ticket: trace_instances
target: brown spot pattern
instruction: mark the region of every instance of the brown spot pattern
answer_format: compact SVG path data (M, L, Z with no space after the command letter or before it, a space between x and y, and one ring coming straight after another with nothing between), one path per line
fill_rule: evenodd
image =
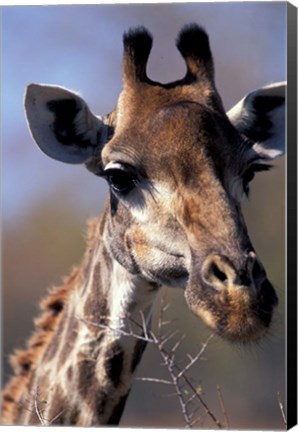
M55 425L63 425L64 423L66 412L68 408L69 403L62 390L60 386L58 384L55 388L55 391L50 399L48 403L48 408L46 412L46 416L49 421L53 420L55 417L55 420L50 424Z
M140 340L136 342L136 344L134 349L131 366L131 372L133 373L138 365L140 361L146 347L147 343L146 341Z
M105 352L106 359L104 365L106 373L108 377L116 388L120 384L123 366L124 358L124 354L123 350L121 346L117 341Z
M78 334L78 321L76 317L75 317L73 313L71 313L69 318L68 325L66 332L60 342L60 347L62 344L62 347L59 358L59 365L63 365L67 359L72 350L77 338Z
M104 414L104 412L106 405L108 401L108 396L104 391L102 392L96 392L94 400L94 407L96 414L98 418Z
M96 380L95 371L95 367L96 363L94 361L90 360L81 360L78 366L78 390L80 394L85 399L92 388Z
M118 402L113 409L113 410L108 420L107 421L107 425L118 425L121 419L129 393L125 394L127 395L122 396Z

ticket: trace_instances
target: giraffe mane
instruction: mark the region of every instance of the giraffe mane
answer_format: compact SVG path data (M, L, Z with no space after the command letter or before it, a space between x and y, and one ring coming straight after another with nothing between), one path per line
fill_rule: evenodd
M58 326L62 315L76 281L81 271L81 267L74 267L69 276L62 278L62 285L50 288L49 293L40 301L40 314L34 321L34 330L29 340L27 341L25 349L18 349L10 356L9 360L13 370L13 375L10 379L3 393L3 407L1 415L7 425L11 421L9 420L14 418L14 411L22 408L21 402L18 403L24 389L30 380L33 373L37 367L51 339L54 332ZM87 250L86 255L96 238L98 223L98 219L91 219L88 221L87 240Z

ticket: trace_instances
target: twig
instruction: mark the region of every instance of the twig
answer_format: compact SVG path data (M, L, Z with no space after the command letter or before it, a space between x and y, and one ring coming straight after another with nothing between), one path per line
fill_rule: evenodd
M229 420L228 417L224 403L222 395L220 386L218 384L217 387L217 391L220 404L221 408L225 421L225 428L230 428Z
M204 408L206 413L213 421L217 426L220 429L224 428L223 427L220 422L209 408L203 399L198 393L188 378L184 374L183 378L188 385L192 391L196 396L196 397ZM176 364L176 367L179 371L179 368Z
M175 331L170 332L159 341L158 340L158 344L162 347L178 333L178 330L173 330ZM157 338L154 339L157 341Z
M39 387L37 387L35 396L34 401L35 413L36 413L38 417L40 422L43 426L47 424L46 423L44 419L42 409L41 411L39 405L40 401L38 400L39 392Z
M201 420L201 416L198 417L190 423L189 428L191 428L197 423Z
M141 381L154 382L163 384L172 385L173 385L173 382L166 380L150 377L137 377L136 380Z
M159 394L158 397L163 398L177 397L177 393L175 391L174 393L164 394Z
M64 409L62 410L54 417L48 422L48 425L52 425L50 424L54 423L55 419L56 421L58 417L59 418L66 410L67 409Z
M140 311L140 314L142 322L142 327L144 334L144 335L147 340L150 339L148 335L147 326L146 321L144 316L143 311Z
M158 338L162 337L161 336L161 330L163 325L163 321L162 319L164 312L168 309L170 305L168 304L164 305L164 297L162 297L161 300L161 308L158 323L158 330L157 335L158 333Z
M187 365L186 365L184 369L180 371L179 375L178 373L178 378L183 375L184 375L186 371L190 369L194 364L202 355L206 348L207 348L208 344L213 337L215 335L211 334L208 338L206 342L202 344L202 347L198 354L193 358L190 356L189 355L190 361Z
M188 400L185 401L186 406L187 405L191 403L196 397L196 394L195 393L191 395Z
M184 402L183 393L182 395L181 389L179 385L178 379L175 374L173 368L173 364L172 359L170 359L168 355L163 349L161 345L159 343L158 347L161 355L167 367L177 394L180 404L183 416L187 425L191 424L191 419L190 419L186 404Z
M279 406L282 416L284 425L287 427L287 422L283 406L281 399L280 393L278 391L277 393L277 397Z
M139 335L133 332L132 330L128 331L123 330L118 328L114 328L108 325L97 323L81 318L79 319L86 324L99 328L112 331L117 333L123 336L130 337L151 343L156 342L151 338L149 337L147 333L145 333L145 336Z
M172 348L170 352L171 355L173 355L178 348L181 344L181 343L184 339L185 338L185 334L184 333L181 337Z

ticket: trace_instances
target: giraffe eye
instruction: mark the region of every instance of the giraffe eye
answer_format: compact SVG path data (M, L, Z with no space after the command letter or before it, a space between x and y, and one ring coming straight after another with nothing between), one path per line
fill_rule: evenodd
M108 182L110 186L113 191L119 194L125 195L129 193L132 189L136 187L138 180L136 174L130 169L126 166L118 164L117 163L118 167L109 168L104 171L104 176Z

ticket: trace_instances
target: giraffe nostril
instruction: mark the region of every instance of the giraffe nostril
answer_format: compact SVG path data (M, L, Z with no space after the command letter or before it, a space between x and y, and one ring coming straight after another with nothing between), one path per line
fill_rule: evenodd
M233 265L232 261L227 256L214 254L208 256L205 260L202 267L202 274L204 282L213 287L218 289L222 289L228 286L235 286L250 287L253 283L258 288L266 278L266 274L262 266L254 252L250 252L246 257L243 263L239 269Z
M226 287L231 283L235 282L236 274L235 269L226 257L218 255L210 255L205 261L203 265L202 272L204 282L213 287L217 289L222 289Z
M228 278L226 274L220 269L216 263L212 263L210 268L211 272L215 278L222 282L227 282Z

